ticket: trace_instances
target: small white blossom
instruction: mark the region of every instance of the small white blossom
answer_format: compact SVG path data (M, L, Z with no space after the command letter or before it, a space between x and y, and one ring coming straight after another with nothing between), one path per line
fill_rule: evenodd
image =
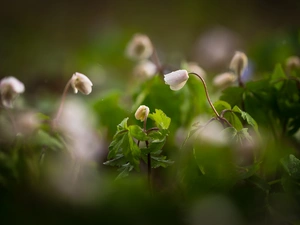
M152 77L156 74L157 70L157 69L156 65L152 62L148 60L146 60L141 62L135 67L133 72L135 76L141 79L148 79Z
M0 90L2 102L3 106L9 108L13 108L13 102L18 95L19 94L24 92L25 91L25 87L23 83L14 77L10 76L11 77L6 77L1 80L0 85Z
M193 72L199 75L204 78L206 77L206 72L197 64L199 63L193 62L188 62L186 66L187 66L187 70L191 72Z
M235 73L237 75L242 75L243 71L244 71L248 64L248 59L245 53L238 51L236 51L235 54L232 59L230 64L229 69Z
M300 58L297 56L290 56L290 57L286 59L286 64L287 68L291 69L296 68L300 68Z
M215 86L224 88L230 85L237 80L237 76L235 74L228 72L224 73L223 73L214 77L213 82L213 83Z
M146 120L148 116L150 111L148 107L144 105L142 105L136 110L135 115L135 117L136 119L141 121L142 122Z
M149 58L152 55L153 51L153 47L151 41L147 35L141 34L135 34L127 46L126 53L129 58L136 60L141 60Z
M188 72L185 70L178 70L164 75L164 80L167 85L170 85L170 89L175 91L179 90L184 86L187 81L189 77Z
M73 88L75 93L79 92L78 91L78 90L82 93L86 95L87 95L91 93L93 84L92 83L88 77L83 74L76 72L72 77L71 84Z

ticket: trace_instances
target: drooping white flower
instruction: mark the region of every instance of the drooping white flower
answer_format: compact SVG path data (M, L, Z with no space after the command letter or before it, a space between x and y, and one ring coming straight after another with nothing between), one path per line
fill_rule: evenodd
M141 60L149 58L152 55L153 51L153 46L150 39L147 35L141 34L135 34L129 43L128 43L126 51L126 55L130 58L134 60Z
M24 92L25 91L25 87L23 83L14 77L10 76L11 77L6 77L1 80L0 85L0 90L2 102L3 106L7 108L13 108L13 102L18 95L19 94Z
M90 94L92 90L92 87L93 85L91 81L88 77L83 74L77 72L75 73L74 73L72 77L71 84L73 88L75 93L78 93L78 90L82 93L86 95Z
M188 72L185 70L178 70L164 75L164 80L167 85L170 85L170 89L176 91L181 89L185 84L189 78Z
M136 77L142 79L148 79L154 76L157 71L157 69L156 65L152 62L148 60L145 60L141 62L135 67L133 72Z
M138 109L137 109L135 113L135 117L136 119L141 121L142 122L146 120L148 116L150 111L149 109L150 108L144 105L140 105Z
M204 78L206 77L206 72L197 64L199 63L193 62L188 62L186 65L188 71L193 72L199 75Z
M235 73L235 74L241 76L243 72L247 66L248 64L248 59L245 53L238 51L236 51L230 63L229 69Z
M216 87L220 87L224 88L230 85L237 80L237 76L234 74L230 72L227 72L220 74L215 77L214 76L213 83Z

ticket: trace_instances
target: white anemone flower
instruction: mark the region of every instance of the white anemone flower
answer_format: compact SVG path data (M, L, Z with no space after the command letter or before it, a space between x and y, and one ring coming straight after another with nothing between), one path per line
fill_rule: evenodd
M138 109L137 109L135 113L135 117L136 119L141 121L142 122L146 120L148 116L150 111L149 109L150 108L144 105L140 105Z
M170 85L170 89L176 91L181 89L185 84L189 78L188 72L185 70L178 70L164 75L164 80L167 85Z
M157 70L157 69L156 65L152 62L148 60L145 60L141 62L135 67L133 72L136 77L142 80L144 80L148 79L152 77L156 74Z
M147 35L141 34L135 34L128 44L127 47L126 51L126 55L130 58L134 60L141 60L149 58L152 55L153 51L153 47L152 43L150 39Z
M7 108L13 108L13 102L17 96L25 91L25 87L23 83L14 77L10 76L11 77L6 77L1 80L0 85L0 90L2 102L3 106Z
M92 90L92 87L93 85L91 81L88 77L83 74L77 72L75 73L74 73L71 80L71 84L73 88L75 93L78 93L78 90L82 93L86 95L90 94Z
M243 71L244 71L248 64L248 59L245 53L238 51L236 51L231 61L229 68L232 71L237 75L239 76L242 75Z
M230 72L227 72L223 73L214 77L213 82L213 84L217 87L224 88L230 85L237 80L237 76L234 74Z

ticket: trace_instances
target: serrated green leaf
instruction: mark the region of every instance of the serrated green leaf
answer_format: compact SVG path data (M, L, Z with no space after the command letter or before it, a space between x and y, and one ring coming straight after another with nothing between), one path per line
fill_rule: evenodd
M283 167L288 174L290 176L295 179L300 179L300 160L297 158L292 154L290 154L290 155L283 158L280 161Z
M149 140L149 138L145 132L144 133L143 129L136 125L132 125L128 127L130 134L130 135L138 140L143 141Z
M121 171L117 177L116 180L123 178L128 176L131 170L132 171L134 167L135 166L133 166L129 163L127 163L123 165L117 170L120 171Z
M124 137L122 145L122 151L124 155L128 160L134 167L137 171L139 171L139 167L141 152L139 148L135 142L133 140L129 132L126 136L125 134Z
M168 159L167 161L166 156L151 156L151 167L154 168L162 167L165 168L173 164L174 162L175 161L169 160Z
M123 154L117 154L114 158L103 163L104 165L115 166L120 166L126 163L127 161L124 156Z
M122 133L120 133L114 136L114 138L112 142L110 143L109 148L108 159L112 159L112 158L116 157L117 153L121 152L123 147L123 143L126 138L126 132Z
M156 140L150 143L148 147L149 148L144 148L142 149L142 153L145 154L156 152L162 149L165 143L166 139L162 140L156 141L158 140Z
M239 118L234 112L230 111L229 111L225 113L224 116L230 123L235 129L239 131L239 130L243 129L243 125Z
M121 123L117 125L117 131L128 130L127 122L129 118L127 117L128 118L124 118Z
M150 114L149 114L148 118L152 119L155 123L160 129L167 130L169 127L171 120L163 111L159 109L155 109L155 112Z
M246 120L247 123L252 126L254 130L258 133L259 133L258 128L258 126L255 120L246 112L242 111L239 107L235 106L234 106L232 110L233 111L241 114L241 117L245 120Z

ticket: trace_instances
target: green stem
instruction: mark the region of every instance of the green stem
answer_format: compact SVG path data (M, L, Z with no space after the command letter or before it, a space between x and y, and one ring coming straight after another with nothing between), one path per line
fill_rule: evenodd
M196 76L200 79L203 84L205 91L206 96L209 103L214 112L219 119L220 117L218 113L212 103L211 99L210 99L206 84L204 80L201 76L196 73L192 72L188 73L191 74L192 74Z

